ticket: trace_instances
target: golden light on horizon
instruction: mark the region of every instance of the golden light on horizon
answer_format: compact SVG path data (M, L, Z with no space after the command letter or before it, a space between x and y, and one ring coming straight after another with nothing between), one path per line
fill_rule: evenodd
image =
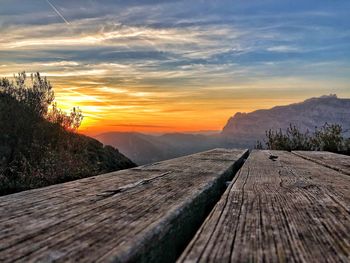
M238 95L241 89L236 90L234 89L220 89L220 94L226 93L220 96L220 104L217 103L218 99L210 94L195 94L191 93L184 96L184 94L167 98L168 92L163 97L160 93L132 91L132 87L128 89L88 83L89 87L83 87L87 84L72 88L64 87L58 85L55 87L58 104L63 110L68 111L73 107L77 106L83 111L84 119L80 128L79 132L91 135L109 131L166 132L177 132L211 130L221 130L229 118L237 112L250 112L259 109L266 108L270 108L277 105L284 105L300 101L308 97L308 95L303 96L297 95L290 98L280 98L278 94L270 97L258 95L249 97L244 94ZM255 88L251 92L259 93ZM244 87L245 93L248 87ZM235 97L232 93L236 93Z
M37 71L48 77L54 86L57 101L65 112L78 105L85 116L80 131L89 134L113 130L154 132L209 130L220 130L229 118L237 112L248 112L301 101L307 98L336 93L340 97L350 97L349 80L348 40L346 42L347 14L340 13L335 16L328 6L317 5L321 10L310 12L309 7L301 5L299 10L280 10L291 14L286 16L287 21L281 23L280 12L275 12L276 5L268 13L268 19L263 15L246 10L250 23L242 18L240 8L246 8L244 2L233 5L213 2L194 4L189 2L153 3L144 8L144 3L111 2L103 6L91 1L82 5L81 1L64 1L57 6L57 12L53 12L47 4L29 0L18 9L9 6L8 15L0 18L0 56L0 77L12 77L14 73L25 70L29 73ZM220 17L220 22L215 18Z

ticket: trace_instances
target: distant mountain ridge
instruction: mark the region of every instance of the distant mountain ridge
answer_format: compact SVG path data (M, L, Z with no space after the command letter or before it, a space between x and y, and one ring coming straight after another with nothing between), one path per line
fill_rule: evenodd
M221 133L217 134L204 134L170 133L156 136L133 132L111 132L98 135L94 137L105 144L113 145L132 160L138 164L145 164L219 147L233 148L254 147L257 140L262 140L265 136L265 131L272 129L276 130L281 129L286 129L291 124L298 126L303 131L309 130L314 132L315 126L320 127L326 122L330 124L333 123L341 124L345 130L349 130L343 136L350 137L350 99L337 98L336 94L315 98L311 98L299 103L296 103L284 106L277 106L270 109L259 110L249 113L237 113L229 119Z
M29 189L36 188L83 178L99 174L135 167L136 165L129 159L112 146L104 145L100 142L90 137L70 131L56 123L51 122L46 119L34 114L32 108L0 90L0 195L12 193Z
M124 154L139 165L147 163L155 162L159 160L164 160L168 157L165 153L170 146L166 145L167 144L160 145L155 136L134 132L108 132L95 136L95 138L105 144L116 146L117 145L120 152Z
M150 163L173 158L180 156L202 151L217 147L218 145L215 137L198 134L170 133L158 136L132 132L108 132L95 136L96 139L104 143L118 148L120 152L121 152L127 156L133 161L140 165L143 164Z
M236 139L240 138L247 142L256 139L262 139L265 135L265 131L271 129L276 130L280 129L285 130L291 124L296 125L301 131L314 131L315 127L320 127L326 123L332 124L334 123L341 124L344 129L346 130L350 128L350 99L345 99L339 98L335 95L329 95L316 98L311 98L299 103L292 104L284 106L277 106L270 109L263 110L259 110L249 113L237 113L229 119L222 132L222 136ZM348 131L345 135L349 135Z

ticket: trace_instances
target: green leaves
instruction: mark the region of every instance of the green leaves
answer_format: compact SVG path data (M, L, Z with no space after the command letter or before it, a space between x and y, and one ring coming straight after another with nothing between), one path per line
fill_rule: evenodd
M344 139L342 135L342 129L341 125L337 124L331 124L325 123L321 128L316 127L313 133L308 132L310 131L302 132L300 131L297 126L290 124L290 126L284 131L281 129L277 131L271 129L266 132L266 145L267 149L276 150L285 150L289 151L298 150L309 150L328 151L335 152L350 151L350 146L349 139ZM259 141L258 145L261 149L262 145Z

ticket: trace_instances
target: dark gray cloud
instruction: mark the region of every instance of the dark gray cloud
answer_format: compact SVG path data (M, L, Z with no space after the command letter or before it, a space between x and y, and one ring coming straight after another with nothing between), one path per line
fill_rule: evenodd
M278 77L296 74L313 77L318 74L327 72L327 63L336 63L340 66L349 65L350 49L350 2L345 0L333 1L303 1L299 0L289 1L270 0L266 1L175 1L145 0L141 1L89 0L50 0L58 10L71 23L67 25L45 0L2 0L0 11L0 64L12 64L25 65L30 63L70 61L79 64L76 68L109 63L117 63L127 65L134 64L137 69L155 74L146 82L162 86L166 81L170 83L185 80L194 85L200 82L199 75L205 73L207 78L220 76L227 82L245 78L249 80L252 76L265 74ZM306 66L309 64L319 64L318 70ZM284 69L276 68L272 65L283 65ZM154 77L158 71L162 73L158 78ZM105 70L111 70L109 65ZM274 72L268 72L273 67Z

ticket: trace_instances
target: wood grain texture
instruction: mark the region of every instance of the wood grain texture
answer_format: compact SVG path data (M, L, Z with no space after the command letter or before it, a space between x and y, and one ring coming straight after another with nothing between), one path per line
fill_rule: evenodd
M180 257L178 262L350 262L350 177L319 164L307 160L288 152L270 151L253 151L217 204Z
M293 151L293 153L301 157L314 162L318 163L327 167L346 174L350 175L350 156L337 154L329 152L311 151Z
M0 197L0 262L20 261L25 262L48 262L52 261L63 262L69 261L94 262L168 262L176 259L222 194L225 189L225 181L232 179L234 170L238 170L249 151L243 150L234 150L217 149L210 151L131 169L52 186Z

